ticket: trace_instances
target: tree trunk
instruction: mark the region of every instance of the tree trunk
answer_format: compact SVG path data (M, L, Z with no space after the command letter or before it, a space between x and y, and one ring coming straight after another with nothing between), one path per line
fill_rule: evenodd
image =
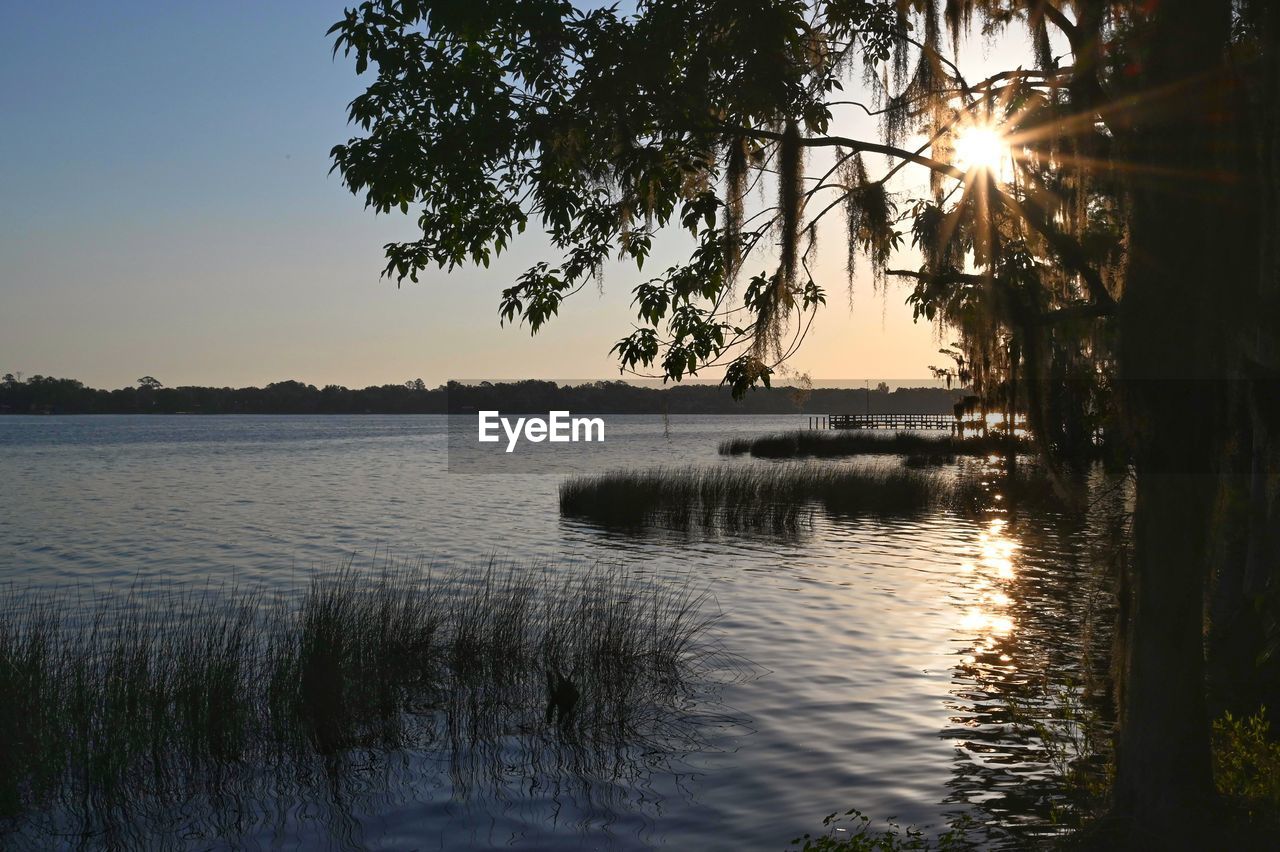
M1253 500L1258 526L1250 554L1249 577L1267 596L1265 609L1271 629L1280 632L1280 10L1274 3L1265 7L1262 31L1269 48L1260 62L1261 140L1258 164L1261 190L1259 304L1256 314L1259 324L1252 355L1257 368L1252 392L1255 460L1263 469L1255 470ZM1280 656L1271 646L1260 699L1269 706L1280 711Z
M1125 704L1121 709L1115 799L1118 811L1151 836L1153 848L1176 848L1188 813L1202 812L1212 795L1208 725L1205 701L1202 617L1206 549L1211 483L1194 471L1171 468L1165 453L1175 455L1192 448L1167 442L1159 457L1152 453L1137 468L1138 485L1134 521L1135 556L1129 581L1129 627L1123 671ZM1144 391L1160 392L1149 386Z
M1241 360L1233 395L1231 441L1233 452L1233 476L1224 479L1225 493L1220 506L1223 532L1215 567L1209 651L1210 706L1217 712L1228 710L1238 715L1250 715L1263 706L1280 707L1280 659L1274 652L1275 633L1280 621L1280 455L1280 217L1280 58L1280 9L1264 6L1256 23L1261 44L1270 47L1240 65L1241 84L1236 93L1237 113L1248 118L1240 126L1240 202L1250 205L1236 219L1242 223L1257 223L1257 227L1239 227L1237 244L1226 255L1231 262L1239 258L1235 278L1257 286L1242 297L1245 308L1239 320Z
M1280 629L1280 10L1272 4L1262 6L1258 24L1262 42L1267 46L1252 69L1249 111L1254 118L1256 139L1253 182L1256 193L1258 238L1252 247L1258 260L1257 291L1251 316L1254 321L1245 345L1244 380L1251 439L1248 496L1248 526L1244 569L1241 576L1240 609L1249 612L1254 644L1245 651L1250 667L1246 700L1256 706L1280 707L1280 655L1274 651Z
M1224 152L1223 61L1230 32L1229 0L1166 0L1155 7L1144 36L1143 95L1137 102L1126 153L1130 165L1131 226L1126 281L1120 317L1120 374L1135 451L1137 490L1134 521L1134 560L1128 584L1130 613L1122 673L1125 680L1116 755L1115 808L1128 822L1130 848L1200 848L1188 829L1213 795L1205 690L1204 613L1210 534L1227 401L1225 376L1231 349L1229 309L1220 267L1232 189L1222 181Z

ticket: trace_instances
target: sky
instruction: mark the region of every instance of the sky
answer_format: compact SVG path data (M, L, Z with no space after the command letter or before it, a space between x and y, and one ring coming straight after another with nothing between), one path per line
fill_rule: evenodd
M604 379L620 377L609 348L632 328L631 287L648 276L624 266L606 270L603 292L587 289L573 297L538 335L497 321L499 292L535 261L557 259L538 238L524 239L489 268L427 273L416 286L380 278L383 243L413 237L412 219L374 216L329 173L329 148L355 134L346 124L346 105L363 87L349 60L332 56L326 29L343 14L341 0L192 3L124 1L113 3L5 4L0 40L0 261L0 371L71 377L99 387L120 387L148 374L168 385L259 385L283 379L357 387L422 378L431 386L453 379L509 378ZM840 240L827 239L818 265L829 300L791 368L822 380L926 379L945 340L930 324L913 324L901 282L878 294L865 274L847 293ZM648 266L676 261L679 241L671 241Z

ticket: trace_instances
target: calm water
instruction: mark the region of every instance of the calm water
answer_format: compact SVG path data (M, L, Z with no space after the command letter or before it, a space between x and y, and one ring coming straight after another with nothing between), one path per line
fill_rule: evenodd
M697 736L611 777L565 777L563 785L504 783L461 788L432 750L389 758L340 803L237 803L272 814L168 836L168 842L205 848L221 833L234 832L230 845L272 847L599 849L782 849L793 836L819 829L823 815L848 808L938 829L963 812L997 826L988 840L995 845L1043 828L1049 809L1045 750L1007 714L1006 695L1030 696L1078 678L1075 647L1099 618L1090 596L1092 526L1075 519L939 513L904 520L831 520L819 515L797 540L672 534L621 537L557 515L557 475L453 475L446 470L446 417L0 417L0 581L16 587L86 585L99 594L223 583L293 593L313 568L389 553L478 570L492 558L586 572L601 563L620 564L668 582L705 584L724 613L719 625L724 645L755 663L756 676L721 684ZM803 417L610 417L605 449L582 458L581 468L764 464L715 455L722 437L801 427Z

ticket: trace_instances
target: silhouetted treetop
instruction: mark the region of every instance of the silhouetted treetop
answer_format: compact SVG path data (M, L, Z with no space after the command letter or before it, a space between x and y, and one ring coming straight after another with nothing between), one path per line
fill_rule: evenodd
M736 395L769 376L800 344L827 290L812 273L819 223L832 212L845 218L850 281L861 255L879 282L892 258L909 243L925 256L921 270L896 270L917 280L910 299L918 316L959 327L975 381L995 393L1009 367L1010 326L1094 319L1113 310L1120 230L1106 193L1051 165L1109 132L1059 121L1079 106L1071 92L1113 82L1111 58L1071 66L1048 54L1048 28L1056 26L1076 41L1102 33L1102 19L1070 21L1040 1L1016 3L774 0L749 7L720 0L641 2L632 13L539 0L480 4L367 2L334 24L335 48L355 57L357 71L375 70L375 80L350 105L350 120L366 133L332 149L334 164L348 187L378 212L417 210L419 238L387 246L386 275L414 281L428 266L486 265L532 222L546 232L560 257L532 265L501 293L500 315L537 331L612 259L633 261L641 270L663 228L684 231L697 242L689 258L633 288L638 326L614 347L623 368L675 379L722 366ZM979 11L992 29L1025 23L1035 36L1035 62L975 82L966 79L948 53ZM955 158L955 141L970 129L999 126L1019 178L1006 186L984 168L964 168ZM832 133L861 111L881 118L883 139L859 139ZM891 178L908 166L930 176L931 191L918 198L895 189ZM754 210L747 193L757 186L772 199ZM886 154L891 165L876 174L867 153ZM1105 26L1122 26L1128 13L1116 7ZM844 87L860 82L867 94L851 99ZM927 141L902 147L912 133Z

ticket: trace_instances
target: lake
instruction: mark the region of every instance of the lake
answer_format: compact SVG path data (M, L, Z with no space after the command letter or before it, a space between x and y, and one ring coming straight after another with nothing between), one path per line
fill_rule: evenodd
M182 847L440 849L780 849L803 832L819 832L824 815L849 808L937 831L963 813L979 821L985 844L1012 847L1047 831L1056 793L1047 780L1056 755L1009 708L1009 697L1032 706L1082 680L1080 643L1106 626L1094 556L1099 546L1099 518L1004 512L994 494L990 511L973 515L938 510L903 519L835 519L816 512L795 537L702 535L676 530L628 536L558 516L558 475L449 473L446 416L279 417L13 416L0 418L0 580L11 594L73 588L83 595L156 595L197 586L290 596L304 588L311 573L353 557L357 566L392 557L423 560L444 570L482 571L493 561L570 573L620 566L660 583L705 588L719 609L718 640L751 667L713 683L703 704L691 709L698 730L653 759L622 759L608 777L570 769L529 784L510 772L499 783L466 786L444 768L444 744L386 758L328 801L290 801L287 793L234 803L238 818L218 825L173 817L154 835L140 827L139 842ZM798 416L607 417L607 441L568 466L585 472L621 467L770 464L716 455L721 439L805 427ZM966 460L947 468L988 477L987 460ZM27 828L12 836L18 844L56 843Z

